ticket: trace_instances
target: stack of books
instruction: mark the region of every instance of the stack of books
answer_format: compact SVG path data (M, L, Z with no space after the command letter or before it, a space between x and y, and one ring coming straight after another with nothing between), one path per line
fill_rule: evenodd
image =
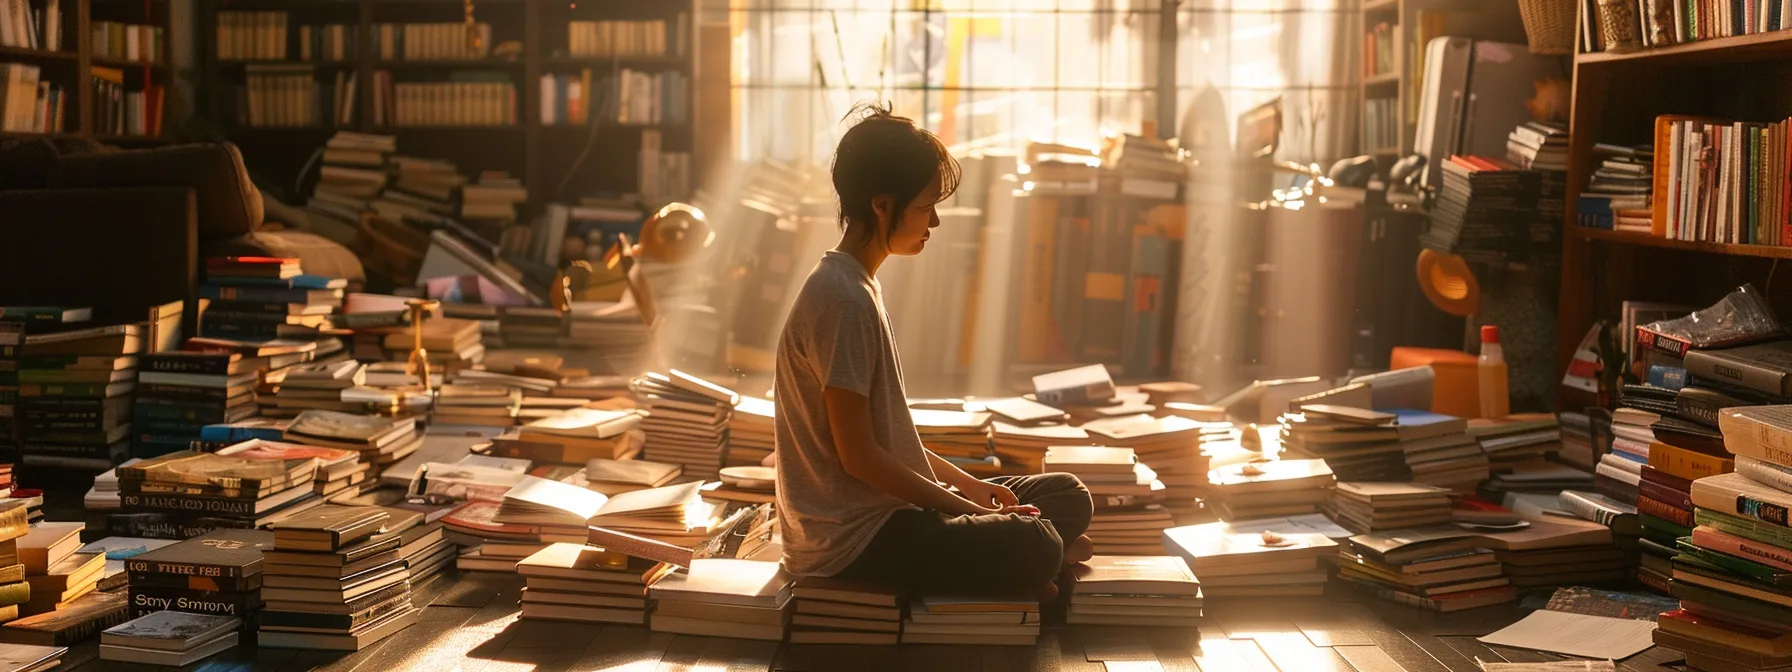
M706 518L710 507L701 501L702 483L693 482L622 493L608 496L566 483L527 476L506 495L495 518L496 522L541 526L544 533L564 532L568 536L582 533L588 525L647 538L671 542L692 534L690 520Z
M1508 134L1507 159L1519 167L1528 170L1561 172L1567 170L1568 136L1567 129L1557 125L1531 121L1522 124Z
M201 434L206 425L238 422L257 413L254 391L258 366L267 360L245 358L239 353L182 352L142 354L139 359L138 388L133 413L135 451L138 456L149 457L187 448L195 441L203 440Z
M1004 473L1021 475L1043 473L1043 460L1045 452L1049 447L1064 445L1083 445L1096 443L1085 429L1064 424L1049 424L1029 425L1011 424L997 418L992 424L994 453L1001 462Z
M317 471L313 483L316 494L328 501L358 495L366 482L371 466L359 460L359 453L352 450L314 446L259 439L250 439L229 445L216 451L218 455L246 459L300 459L311 457L318 461Z
M458 570L513 573L518 561L556 542L583 543L587 535L583 533L572 534L563 527L544 534L542 526L500 523L495 520L500 506L498 502L474 500L460 506L442 518L445 537L460 547L455 563Z
M1330 498L1330 490L1336 479L1325 461L1315 459L1251 462L1214 469L1211 473L1210 504L1222 520L1241 520L1298 515L1314 512Z
M1082 426L1095 444L1132 448L1140 461L1150 466L1164 486L1164 499L1173 505L1180 505L1198 499L1208 484L1208 473L1211 465L1209 457L1202 449L1202 442L1209 439L1234 436L1234 429L1229 423L1197 421L1178 416L1158 417L1147 414L1137 414L1091 421ZM1050 445L1076 445L1073 443L1057 442Z
M1488 457L1490 468L1495 474L1512 471L1520 465L1540 463L1559 451L1560 443L1559 422L1555 415L1544 413L1510 415L1503 418L1477 418L1469 421L1468 433L1475 438Z
M913 601L901 635L901 644L941 644L1031 646L1036 643L1040 628L1038 601L1029 597L992 595L974 596L922 595Z
M43 507L44 503L44 494L42 490L15 487L5 496L5 501L22 503L26 505L28 518L32 526L44 521Z
M580 408L529 423L521 427L514 438L493 441L492 454L507 457L520 457L536 463L583 465L594 459L629 460L641 455L646 433L638 429L643 424L644 416L639 411ZM682 464L668 460L656 460L663 463Z
M1653 145L1641 145L1633 147L1596 143L1593 150L1600 163L1589 180L1581 196L1583 205L1593 201L1601 201L1611 214L1612 229L1647 233L1651 232L1653 179Z
M28 333L19 349L18 404L23 462L28 465L67 467L101 471L121 462L128 454L131 432L131 395L136 385L136 356L144 350L142 324L124 324L50 333Z
M639 364L652 340L649 331L638 310L633 305L618 303L599 309L574 309L568 312L567 339L602 353L606 360L623 366L615 366L615 370L639 370Z
M339 131L326 143L320 177L308 204L309 207L335 213L344 221L359 221L360 215L369 209L369 202L378 196L387 183L388 177L385 167L388 156L396 152L396 140L394 136Z
M401 535L384 530L390 514L378 507L330 507L303 514L274 526L274 548L264 553L263 592L266 608L261 614L258 645L265 647L348 650L359 650L414 623L418 612L412 605L408 570L400 553Z
M139 618L157 611L169 610L227 616L241 619L246 629L252 628L261 605L263 553L274 547L274 533L261 530L219 529L132 557L126 561L129 584L130 618Z
M620 460L601 458L595 458L588 461L585 468L585 487L608 496L614 496L623 493L668 485L682 474L682 468L678 465L639 460Z
M218 528L255 528L319 506L323 500L314 493L317 461L308 449L289 453L276 445L231 456L183 450L118 468L120 499L124 513L113 515L113 530L133 536L180 539L203 530ZM260 444L251 442L250 449Z
M358 361L350 360L307 363L293 366L284 371L275 394L260 399L263 415L274 417L293 417L305 411L313 410L352 413L392 411L391 405L362 400L348 391L364 384L363 367Z
M1530 519L1528 527L1510 531L1481 533L1482 546L1494 550L1502 565L1502 571L1511 584L1521 589L1534 587L1585 584L1617 581L1626 577L1630 564L1626 552L1615 544L1611 529L1599 523L1558 516Z
M262 303L238 301L220 301L205 308L201 315L200 336L255 340L265 340L285 338L316 338L320 331L334 327L330 313L334 306L323 304ZM263 257L213 257L206 260L206 284L221 287L275 287L292 286L294 279L304 275L299 259Z
M1417 483L1339 482L1327 507L1327 513L1345 527L1362 532L1374 532L1448 523L1451 519L1452 503L1447 489Z
M382 507L389 515L384 531L388 533L397 533L400 537L399 558L405 562L409 575L409 581L414 590L436 576L446 567L452 564L458 555L456 546L445 537L443 525L438 518L447 510L429 514L409 509L393 507Z
M1495 474L1483 484L1482 491L1501 496L1505 494L1529 493L1547 497L1566 489L1590 489L1596 486L1596 477L1572 466L1552 461L1535 461L1510 466Z
M760 465L772 454L775 444L775 428L774 421L775 405L771 400L743 395L735 406L730 418L728 448L724 466L747 466Z
M1635 503L1640 536L1637 540L1642 556L1639 560L1645 565L1639 578L1646 583L1660 583L1672 574L1672 560L1679 540L1692 536L1697 521L1691 494L1693 480L1708 475L1701 470L1689 469L1689 461L1667 460L1660 468L1644 465L1641 483L1642 493ZM1757 463L1748 467L1752 473L1761 473L1762 467ZM1720 469L1728 459L1717 463Z
M1613 413L1611 428L1611 449L1600 457L1594 468L1594 485L1598 492L1618 501L1634 504L1638 500L1642 467L1650 461L1651 446L1657 441L1651 425L1662 418L1658 413L1622 408ZM1625 394L1624 399L1634 401L1637 395Z
M1285 534L1234 527L1227 523L1220 522L1172 528L1165 532L1166 548L1185 561L1201 582L1202 592L1207 598L1323 595L1328 574L1320 566L1320 558L1336 555L1338 544L1323 534Z
M486 350L478 321L444 317L425 317L421 328L423 348L426 352L432 375L440 371L445 377L478 364L484 359ZM377 337L386 360L408 362L414 346L415 337L411 328L385 330L383 336L370 331L368 338ZM357 353L361 348L360 343L361 335L357 332Z
M16 672L40 672L58 667L62 661L62 657L69 651L65 646L17 645L0 652L0 661Z
M124 590L96 591L74 601L63 609L10 621L0 627L0 643L12 645L69 646L90 638L102 630L128 620L127 597ZM7 611L8 607L0 606L0 612ZM0 647L0 652L11 651L5 647ZM1 592L6 586L0 585Z
M94 591L105 570L105 555L77 553L81 546L80 536L85 525L77 522L43 522L34 525L30 532L16 542L19 557L25 567L26 581L31 587L30 600L20 605L20 616L30 616L64 609L75 600Z
M636 379L633 384L636 393L647 405L648 417L639 424L646 434L645 454L649 460L683 465L686 475L707 479L715 478L722 464L722 453L727 441L727 429L732 409L738 402L740 395L675 369L665 374L650 372Z
M790 642L801 644L841 644L896 645L902 627L903 591L889 586L821 577L806 577L796 581L793 591L795 614L791 619Z
M1674 543L1663 544L1661 535L1652 540L1643 537L1645 530L1641 524L1636 508L1631 504L1614 500L1600 493L1564 489L1557 498L1559 508L1582 520L1600 524L1610 529L1614 545L1623 551L1626 557L1626 568L1645 587L1664 594L1670 593L1669 582L1672 571L1672 559L1677 553Z
M1163 488L1149 467L1138 462L1133 450L1128 448L1058 446L1048 448L1044 458L1044 471L1049 472L1066 472L1077 476L1087 487L1095 502L1094 515L1088 533L1099 555L1156 555L1162 553L1161 531L1173 525L1169 511L1151 501L1154 492L1160 493ZM1110 502L1129 499L1135 503L1124 506L1111 506Z
M0 455L14 455L18 445L19 415L17 406L18 396L18 354L25 335L25 325L21 322L0 319ZM0 310L0 318L6 318L5 310ZM10 473L10 463L5 465Z
M456 383L440 386L432 408L432 424L457 425L480 427L511 427L516 425L523 398L522 391L502 385L488 385Z
M992 473L979 474L978 471L988 471L992 463L991 413L944 410L910 409L912 421L924 447L975 475L996 475Z
M364 415L331 411L305 411L297 416L285 431L284 438L289 442L357 451L362 463L371 465L366 479L377 482L380 473L416 451L423 443L423 434L417 431L415 419L372 415Z
M243 621L234 617L196 614L173 611L157 611L104 630L101 634L99 653L100 660L168 666L183 666L235 647Z
M1504 263L1507 253L1529 242L1529 228L1535 215L1540 176L1501 160L1482 157L1455 155L1441 163L1442 185L1431 213L1431 224L1419 240L1428 249L1460 254L1471 262Z
M128 585L128 574L125 568L125 560L148 551L176 543L174 540L168 540L128 537L107 536L84 545L76 552L84 554L97 554L106 556L102 576L96 585L96 590L104 592L117 590Z
M1349 538L1340 550L1341 577L1369 594L1379 598L1435 611L1447 612L1514 601L1517 591L1503 574L1502 566L1495 553L1480 547L1481 541L1477 534L1459 527L1444 525L1362 534Z
M1394 414L1335 404L1307 404L1300 411L1279 416L1282 444L1289 457L1322 459L1341 481L1404 481L1410 478Z
M239 365L233 363L227 370L227 375L238 375L249 372L259 372L259 378L250 389L255 394L249 399L258 405L276 395L286 373L294 367L309 362L347 359L347 354L339 339L329 338L310 340L277 339L273 340L244 340L224 338L191 338L182 346L188 351L218 354L240 357L243 363ZM298 411L282 412L269 405L268 409L288 417ZM158 386L146 386L146 391L162 391ZM173 393L191 392L180 388L166 390ZM241 392L227 388L224 393ZM317 291L332 291L340 294L341 289ZM313 276L299 276L295 281ZM290 290L301 292L312 290Z
M647 624L647 590L675 569L673 565L632 557L597 547L573 543L553 543L517 562L515 571L526 579L521 601L521 619L634 624Z
M0 500L0 624L19 618L19 606L30 599L30 586L25 580L25 569L18 552L17 541L29 532L26 507L23 503L10 503Z
M793 581L776 562L721 558L694 560L688 569L668 574L648 589L655 606L649 629L656 632L775 641L782 641L786 634Z
M1196 628L1201 622L1203 600L1201 585L1183 558L1163 555L1128 557L1097 555L1075 568L1076 576L1075 590L1070 599L1068 622L1073 625Z
M1563 411L1558 415L1561 429L1561 449L1558 456L1563 462L1585 470L1594 469L1603 450L1595 446L1594 431L1591 418L1583 413Z
M566 334L567 320L561 312L552 308L539 308L516 306L501 309L499 317L499 333L505 346L513 348L555 348L560 347L562 337Z
M1490 475L1489 462L1475 439L1467 434L1468 419L1423 411L1399 409L1391 411L1396 417L1395 427L1412 481L1445 488L1458 492L1471 492Z

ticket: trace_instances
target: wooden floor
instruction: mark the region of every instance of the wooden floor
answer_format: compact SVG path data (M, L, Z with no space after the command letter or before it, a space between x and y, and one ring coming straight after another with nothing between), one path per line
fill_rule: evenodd
M350 654L239 647L187 668L212 672L284 672L288 671L383 672L454 670L461 672L589 671L638 672L853 671L857 670L1135 672L1324 672L1329 670L1371 672L1463 672L1478 669L1476 661L1554 661L1558 656L1479 644L1474 638L1509 624L1523 614L1510 605L1441 616L1391 604L1325 598L1207 601L1207 623L1196 632L1175 629L1047 628L1035 647L931 646L874 647L799 645L653 633L645 628L518 620L516 606L522 582L515 575L450 573L422 586L415 599L425 606L419 623L362 651ZM99 661L96 642L74 646L59 671L166 669ZM1619 664L1620 671L1639 672L1677 670L1678 653L1658 646Z

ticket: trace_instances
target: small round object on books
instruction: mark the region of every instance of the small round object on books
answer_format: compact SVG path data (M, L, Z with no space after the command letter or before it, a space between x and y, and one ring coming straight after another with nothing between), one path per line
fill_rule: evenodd
M735 466L721 469L719 473L723 485L744 490L771 491L775 489L775 469L759 466Z

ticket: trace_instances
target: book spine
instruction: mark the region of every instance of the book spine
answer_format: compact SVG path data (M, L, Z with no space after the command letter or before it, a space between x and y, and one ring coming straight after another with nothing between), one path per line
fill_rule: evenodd
M255 516L255 500L215 499L176 495L148 494L121 494L121 503L125 508L136 509L146 509L201 514L244 516Z
M107 532L114 536L160 539L183 540L205 534L217 529L249 529L253 527L252 521L185 516L176 514L143 512L145 513L114 513L107 516Z
M29 383L20 385L20 397L72 397L92 399L107 398L110 384L102 383Z
M132 587L129 594L132 618L140 618L154 612L171 610L192 613L220 615L243 618L247 623L255 609L260 607L259 591L235 593L148 589Z
M172 401L226 401L229 389L153 383L148 383L139 387L137 403L155 403L149 397L157 397Z
M1644 496L1639 496L1637 503L1638 510L1641 514L1655 517L1682 527L1690 528L1693 524L1692 512L1688 509L1680 509L1670 504Z
M1730 413L1719 413L1719 427L1725 438L1726 449L1738 456L1746 456L1780 465L1792 466L1792 433L1768 423Z
M1581 519L1595 522L1609 527L1618 516L1632 513L1609 507L1573 491L1563 491L1558 497L1558 504L1571 514Z
M1690 492L1691 480L1672 475L1650 466L1645 465L1641 473L1643 481L1655 483L1679 492Z
M203 424L220 424L228 414L228 410L214 403L189 405L183 404L138 404L134 410L134 421L138 423L161 421L196 422Z
M1702 479L1693 483L1692 500L1695 506L1710 509L1719 512L1756 520L1782 527L1792 527L1788 522L1788 510L1786 506L1773 502L1759 500L1732 489L1712 484L1708 481Z
M1736 472L1756 482L1784 492L1792 493L1792 470L1772 463L1745 456L1738 456L1736 460Z
M201 375L227 375L230 363L226 358L210 357L158 357L151 355L140 359L140 372L179 373Z
M1649 368L1646 384L1667 389L1678 390L1685 386L1687 378L1687 369L1656 365Z
M132 558L126 561L126 572L218 579L243 579L242 568L235 566L222 566L193 563L170 562Z
M1792 530L1777 527L1728 514L1721 513L1704 507L1695 507L1694 520L1698 525L1710 527L1729 534L1785 548L1792 548Z
M1692 532L1692 543L1701 548L1726 554L1776 568L1792 571L1792 553L1785 549L1761 543L1705 527L1695 527Z
M1686 512L1689 517L1693 506L1690 499L1689 491L1679 491L1657 483L1649 482L1641 482L1639 486L1639 495Z
M1734 460L1695 452L1659 442L1651 443L1648 465L1665 472L1670 475L1693 481L1705 477L1732 472L1734 467Z
M1695 350L1687 353L1685 359L1687 373L1700 378L1723 381L1749 389L1776 395L1792 393L1785 388L1788 372L1759 364L1724 356L1711 352Z

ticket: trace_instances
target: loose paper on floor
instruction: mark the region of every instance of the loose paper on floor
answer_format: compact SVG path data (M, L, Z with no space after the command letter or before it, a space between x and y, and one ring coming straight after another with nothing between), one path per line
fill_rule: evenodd
M1544 651L1589 658L1619 660L1636 654L1653 646L1652 633L1656 627L1655 622L1539 610L1508 627L1479 639L1481 643Z

